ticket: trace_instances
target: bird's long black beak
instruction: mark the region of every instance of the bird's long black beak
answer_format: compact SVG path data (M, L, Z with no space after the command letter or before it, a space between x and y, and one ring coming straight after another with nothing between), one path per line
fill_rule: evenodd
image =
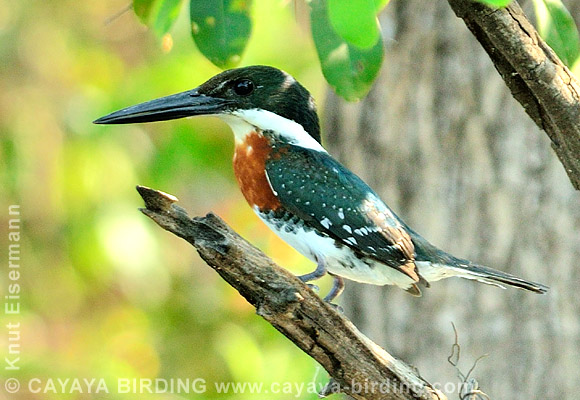
M159 121L175 119L199 115L205 115L218 114L225 111L230 102L226 100L200 94L196 88L188 91L153 100L116 111L93 121L96 124L120 124L139 123Z

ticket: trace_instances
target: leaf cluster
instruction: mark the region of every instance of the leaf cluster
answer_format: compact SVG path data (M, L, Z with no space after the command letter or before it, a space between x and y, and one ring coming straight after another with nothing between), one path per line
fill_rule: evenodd
M390 0L304 0L308 3L312 36L324 76L337 94L350 101L355 101L366 95L379 72L385 55L385 50L378 15ZM239 64L252 32L252 0L189 0L191 35L201 53L214 64L223 69L232 68ZM580 39L575 22L561 0L533 0L538 30L543 39L551 46L559 57L573 70L580 70ZM138 17L159 36L166 35L174 23L185 0L134 0L133 8ZM512 0L477 0L492 7L500 8L508 6Z

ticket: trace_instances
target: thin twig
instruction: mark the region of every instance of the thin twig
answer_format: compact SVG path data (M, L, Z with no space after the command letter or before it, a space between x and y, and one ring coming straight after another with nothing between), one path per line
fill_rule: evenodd
M125 7L118 11L114 14L105 19L104 24L106 26L112 23L133 8L133 4L134 3L130 2Z
M489 396L479 389L479 382L474 378L470 378L471 373L474 371L479 361L488 356L488 354L484 354L477 358L467 374L468 375L463 374L458 366L460 358L461 348L458 342L458 332L454 323L452 321L452 325L454 333L454 342L451 348L451 353L447 359L450 364L454 366L461 381L459 396L460 400L490 400Z

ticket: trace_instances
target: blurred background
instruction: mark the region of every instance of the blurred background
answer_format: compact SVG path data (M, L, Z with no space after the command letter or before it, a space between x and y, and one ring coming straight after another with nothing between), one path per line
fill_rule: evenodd
M192 246L163 231L137 210L143 204L134 187L144 184L176 195L192 216L216 212L245 237L295 272L305 272L312 266L275 236L258 220L239 192L232 173L233 136L226 125L215 119L184 120L166 124L107 127L92 125L93 120L116 109L194 87L221 71L199 54L188 32L187 6L173 29L174 35L158 39L140 23L131 10L116 16L129 5L125 0L94 2L1 0L0 5L0 210L0 246L3 257L0 294L7 295L8 205L21 205L21 315L0 317L0 323L21 322L21 370L14 375L1 368L0 377L16 376L23 382L32 378L103 378L114 388L118 378L206 379L208 393L176 395L108 394L110 399L179 398L216 398L213 382L309 382L316 379L316 364L256 315L253 308L200 260ZM324 84L308 29L296 24L295 7L282 1L256 0L253 9L255 25L243 64L273 64L293 74L322 101ZM100 397L88 394L21 393L10 396L0 388L0 399L82 399ZM7 348L8 328L0 336L3 355ZM231 395L218 398L255 398L250 395ZM269 398L288 398L280 394Z
M0 0L0 254L8 254L8 206L21 205L20 314L0 316L0 345L4 353L15 336L6 325L19 322L20 371L0 370L2 382L15 377L23 384L39 377L32 394L27 387L12 395L0 388L0 399L256 399L318 398L312 393L217 394L215 382L325 383L328 375L258 316L251 307L200 260L192 247L157 227L136 209L143 206L134 186L145 185L176 195L192 217L214 211L251 242L295 273L307 273L313 266L275 237L253 214L236 187L231 165L234 138L225 124L210 118L125 126L94 126L90 121L119 108L192 88L220 71L197 51L190 36L186 8L170 34L158 39L138 22L125 0L94 2L24 0ZM326 89L306 21L307 7L301 2L254 0L254 29L241 65L268 64L287 70L306 86L318 101L328 148L380 192L396 212L432 242L448 251L552 286L546 297L456 280L437 282L418 300L399 290L348 283L343 302L345 312L362 331L397 356L411 362L431 382L457 382L457 371L446 361L454 339L451 320L458 326L464 373L479 355L490 354L473 373L493 398L573 398L580 375L580 302L576 294L580 248L580 204L544 133L537 129L514 100L478 45L445 2L407 1L390 4L381 19L387 54L379 82L363 102L348 105ZM198 379L200 393L178 394L117 393L118 379ZM95 378L94 392L102 378L111 393L93 394L47 387L48 380ZM0 273L0 293L6 296L10 282L5 255ZM569 2L573 15L578 16L578 2ZM329 281L321 282L321 294L329 288Z

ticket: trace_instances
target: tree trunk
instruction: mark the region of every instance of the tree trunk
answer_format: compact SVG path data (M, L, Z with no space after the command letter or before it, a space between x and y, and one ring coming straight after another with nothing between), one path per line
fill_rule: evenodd
M450 395L457 392L457 372L451 365L443 368L454 341L452 322L457 326L461 348L460 369L466 374L477 357L489 353L472 374L486 393L495 399L555 399L574 398L580 378L580 297L575 295L580 254L580 195L575 191L550 146L548 137L537 128L512 96L476 40L445 2L409 1L391 4L382 18L387 50L381 77L367 98L358 104L346 104L329 91L324 116L325 143L330 152L369 183L402 219L434 244L451 253L552 287L548 294L542 296L514 289L505 290L456 278L434 283L419 299L393 287L379 287L348 282L343 301L346 315L367 335L395 355L415 365L429 382L439 381L440 387Z

